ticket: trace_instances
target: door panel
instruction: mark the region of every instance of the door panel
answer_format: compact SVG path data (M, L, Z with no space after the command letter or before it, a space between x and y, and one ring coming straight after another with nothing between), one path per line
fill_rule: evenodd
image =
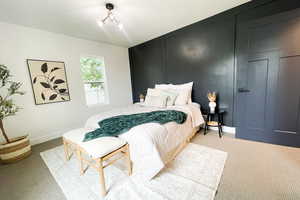
M254 60L248 62L248 72L247 76L248 84L247 89L248 87L249 92L245 93L246 97L246 109L247 116L246 125L247 129L255 131L265 131L265 122L266 98L268 90L267 88L268 86L267 80L268 72L268 59L264 60Z
M272 86L274 83L275 76L269 71L275 71L277 62L276 63L276 58L278 54L277 52L268 52L254 55L250 55L246 57L241 57L238 61L240 67L238 72L239 80L237 85L238 89L237 94L237 114L238 119L237 130L237 137L241 138L258 140L263 141L264 136L266 132L271 132L271 123L269 123L270 118L272 117L270 112L268 112L271 108L274 95L272 88ZM240 88L246 90L246 92L241 92Z
M299 134L299 111L299 96L300 88L299 90L300 82L300 56L294 56L290 57L286 57L280 58L280 63L279 67L278 80L277 92L276 105L275 122L274 131L278 133Z
M247 139L292 146L300 147L300 118L300 38L300 9L256 20L245 22L237 25L237 55L236 59L237 67L236 115L237 133L237 137ZM238 91L250 91L245 93ZM241 88L245 90L238 90Z

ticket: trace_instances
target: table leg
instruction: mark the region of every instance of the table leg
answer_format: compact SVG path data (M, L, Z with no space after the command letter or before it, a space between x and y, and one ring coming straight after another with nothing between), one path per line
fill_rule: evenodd
M210 114L207 114L207 117L205 121L204 134L205 136L207 134L208 128L208 123L210 120Z
M223 114L221 114L221 131L223 134L223 129L222 125L224 124L223 118Z
M219 124L218 128L219 134L220 139L222 136L222 131L221 130L222 128Z
M220 114L216 115L218 116L218 128L219 136L221 139L222 135L222 125L221 118Z

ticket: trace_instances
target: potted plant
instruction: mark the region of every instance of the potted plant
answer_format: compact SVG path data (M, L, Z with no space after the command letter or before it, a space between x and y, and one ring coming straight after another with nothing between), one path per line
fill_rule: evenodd
M24 95L24 92L20 91L21 83L12 81L9 69L5 65L0 65L0 90L1 88L0 97L0 129L5 140L6 143L0 144L0 161L3 163L10 163L25 158L31 154L31 147L29 141L28 135L20 137L9 139L5 131L3 124L3 120L7 117L15 115L19 111L20 107L16 106L13 101L12 97L16 95Z

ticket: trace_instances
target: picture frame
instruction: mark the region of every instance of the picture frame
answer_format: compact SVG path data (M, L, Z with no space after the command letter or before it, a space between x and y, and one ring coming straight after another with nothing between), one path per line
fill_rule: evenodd
M36 105L41 105L45 104L62 102L66 102L71 100L68 84L65 66L65 63L61 61L37 60L39 59L28 59L26 60L30 77L33 92L34 100Z

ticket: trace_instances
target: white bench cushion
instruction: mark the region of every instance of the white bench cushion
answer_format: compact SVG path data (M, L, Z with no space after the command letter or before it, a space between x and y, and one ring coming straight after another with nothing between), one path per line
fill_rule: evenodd
M88 155L93 158L100 158L118 149L123 146L127 143L126 141L119 138L113 137L103 137L95 139L85 142L83 142L84 136L87 133L93 131L93 129L81 128L77 129L75 129L68 132L63 135L64 138L78 145L85 150Z
M127 143L126 141L116 137L102 137L90 141L81 143L80 145L89 155L90 156L95 159L98 158L100 158L113 152L125 145Z
M63 134L63 137L68 140L69 140L74 143L79 145L84 142L82 142L86 133L93 131L93 129L81 128L77 129L76 129L66 132L68 133Z

